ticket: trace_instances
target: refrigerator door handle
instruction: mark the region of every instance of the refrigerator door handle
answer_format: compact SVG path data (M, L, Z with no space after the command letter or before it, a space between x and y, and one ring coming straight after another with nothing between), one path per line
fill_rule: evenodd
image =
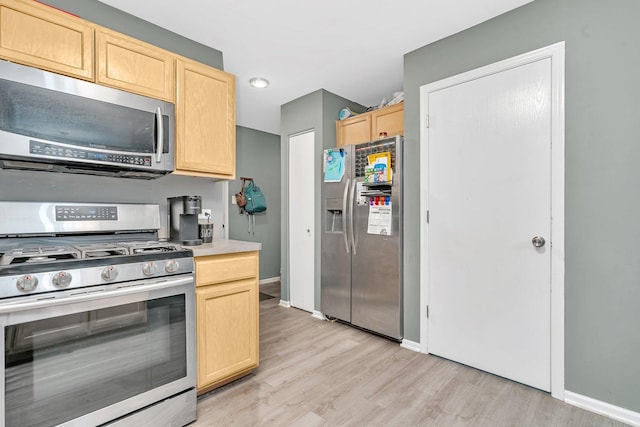
M343 203L342 207L343 217L344 224L345 224L343 232L343 236L347 254L350 253L350 247L348 239L346 223L347 215L348 217L347 204L348 194L350 183L350 179L347 179L344 190L343 197Z
M354 230L354 199L357 181L354 178L351 188L349 204L349 208L350 212L349 217L349 225L352 245L353 255L356 255L356 246Z

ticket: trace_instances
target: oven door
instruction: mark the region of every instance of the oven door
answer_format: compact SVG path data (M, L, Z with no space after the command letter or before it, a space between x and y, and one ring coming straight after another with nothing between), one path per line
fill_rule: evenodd
M195 366L195 314L193 274L155 280L149 280L54 293L48 300L21 298L0 305L0 325L4 333L2 370L4 381L0 384L4 397L2 426L53 426L58 425L79 426L100 425L194 388L196 383Z

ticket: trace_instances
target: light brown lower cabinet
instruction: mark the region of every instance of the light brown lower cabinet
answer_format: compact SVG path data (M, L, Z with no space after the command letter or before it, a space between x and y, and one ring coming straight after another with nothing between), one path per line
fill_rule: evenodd
M197 383L198 395L207 392L249 373L259 365L259 297L258 252L242 252L238 253L199 257L195 257L196 269L197 374Z

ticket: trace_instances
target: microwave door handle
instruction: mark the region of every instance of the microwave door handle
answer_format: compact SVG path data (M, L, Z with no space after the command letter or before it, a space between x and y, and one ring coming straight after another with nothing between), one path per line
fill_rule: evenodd
M161 107L157 107L155 115L156 115L156 126L157 130L156 141L156 163L160 162L162 157L164 146L164 138L163 119Z

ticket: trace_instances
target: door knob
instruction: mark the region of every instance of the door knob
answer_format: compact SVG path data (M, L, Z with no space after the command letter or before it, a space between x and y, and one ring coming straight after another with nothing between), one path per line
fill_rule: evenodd
M532 238L532 243L534 247L539 248L544 246L546 242L544 238L540 236L536 236Z

